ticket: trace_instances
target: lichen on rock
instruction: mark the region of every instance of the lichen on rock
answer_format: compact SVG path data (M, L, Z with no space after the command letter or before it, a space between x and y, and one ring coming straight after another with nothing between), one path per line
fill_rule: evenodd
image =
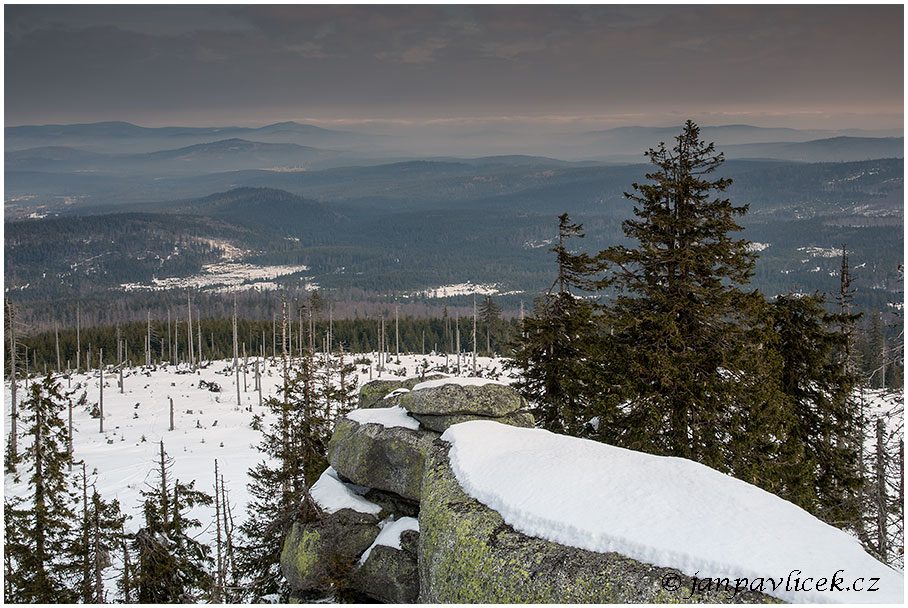
M447 454L448 444L439 440L433 446L427 458L419 519L420 531L418 558L420 581L420 601L426 603L641 603L667 602L690 603L729 603L776 602L774 598L749 591L734 595L725 592L691 593L693 580L677 571L642 563L615 553L598 553L566 546L520 533L507 525L499 514L466 494L460 486L451 470ZM661 582L667 574L677 578L680 587L672 592L664 588Z
M431 374L423 377L407 378L403 379L375 380L368 382L361 387L358 400L358 408L362 409L376 407L389 407L388 405L381 402L385 396L398 389L411 389L416 385L424 381L443 378L445 376L441 374Z
M397 604L417 602L419 592L419 581L417 561L418 532L406 531L401 534L401 549L380 545L375 546L364 563L351 574L351 584L359 592L379 601Z
M432 414L411 414L424 428L442 433L451 426L463 422L478 420L488 420L519 427L528 428L534 428L534 419L531 413L520 411L510 413L500 417L494 418L472 414L430 415Z
M478 386L449 383L433 387L416 390L394 396L386 400L389 406L400 405L412 414L443 415L471 415L496 418L503 417L526 407L526 402L513 388L499 384L489 384Z
M305 523L294 523L289 533L284 540L280 559L282 572L292 588L298 591L329 591L333 581L341 574L336 571L339 565L353 564L372 543L379 534L378 519L375 515L357 512L351 509L342 509L333 513L323 513L316 521Z
M429 448L438 434L430 431L405 429L400 427L387 428L378 424L361 424L343 417L338 421L328 447L329 462L339 475L357 484L397 494L409 500L419 501L425 459Z

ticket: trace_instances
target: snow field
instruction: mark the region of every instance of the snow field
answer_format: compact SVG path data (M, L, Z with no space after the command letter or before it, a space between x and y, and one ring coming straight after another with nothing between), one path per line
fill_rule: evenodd
M228 492L234 524L238 528L246 519L248 471L264 458L256 449L261 434L250 427L254 415L263 415L266 426L272 418L260 405L254 378L254 359L250 357L245 380L242 371L239 376L240 402L237 406L236 377L230 360L214 361L192 373L187 366L159 366L155 369L131 368L124 369L124 393L119 392L117 372L107 369L104 375L104 433L99 432L99 420L90 416L90 410L99 400L98 372L73 374L70 379L60 378L61 389L71 391L74 403L85 392L87 406L73 408L74 461L85 460L87 472L104 499L118 498L123 512L133 516L126 524L128 531L135 531L142 526L140 491L156 483L159 442L163 440L166 453L173 461L169 476L186 483L194 480L196 489L213 493L215 458ZM392 355L381 374L377 369L377 353L345 355L346 363L366 357L372 364L357 364L358 387L373 379L393 379L418 376L423 368L427 374L446 363L445 355L401 355L399 361ZM265 359L262 368L262 399L266 399L281 390L281 359ZM198 506L188 513L203 523L199 540L209 544L214 543L214 507ZM483 374L502 374L504 359L478 357L477 364ZM4 479L5 496L26 494L26 478L16 484L9 474ZM7 382L4 397L5 425L9 428L10 404L10 386ZM169 431L169 398L173 398L175 431ZM220 385L221 392L212 392L198 385L203 381ZM20 378L16 395L20 404L27 395ZM467 372L467 356L462 355L462 371ZM454 367L456 356L447 356L448 366ZM20 437L20 450L26 440ZM81 469L76 464L73 474Z

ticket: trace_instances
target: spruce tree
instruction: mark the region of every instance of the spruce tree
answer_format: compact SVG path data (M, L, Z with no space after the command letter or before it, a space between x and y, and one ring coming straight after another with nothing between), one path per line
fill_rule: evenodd
M79 568L79 580L78 587L80 603L107 603L105 588L105 573L113 564L112 555L121 549L124 538L123 527L128 516L121 513L118 500L105 501L88 478L83 461L81 474L77 481L83 494L80 498L81 514L78 533L71 552Z
M501 309L494 301L489 294L480 306L479 311L479 316L486 329L486 350L490 355L492 350L490 337L492 324L499 319L501 314Z
M568 250L566 240L573 238L583 238L582 225L572 223L566 213L559 217L558 245L550 250L556 254L557 272L555 281L544 297L535 299L534 313L520 324L519 333L512 345L512 365L521 371L515 386L531 404L534 417L541 427L557 432L578 436L587 436L595 432L598 425L588 423L599 411L593 409L593 403L601 403L602 391L600 365L605 359L598 336L599 330L593 304L589 299L574 294L592 289L592 262L586 253L574 254Z
M5 601L11 603L71 603L79 599L74 583L78 575L78 565L67 557L71 555L76 518L73 508L75 493L71 482L66 473L69 460L67 431L61 415L67 404L58 382L50 374L41 381L31 382L26 399L21 402L19 414L26 440L20 452L20 465L15 482L25 475L27 486L27 495L5 500Z
M621 366L611 382L627 388L630 399L624 413L622 444L636 449L696 459L719 469L725 468L724 437L719 427L732 413L729 409L746 399L736 373L749 367L742 357L750 351L741 347L746 341L746 313L758 300L738 287L748 282L755 262L744 239L733 240L731 234L742 229L734 220L748 209L719 196L731 183L731 179L710 176L725 159L713 146L700 140L699 128L688 120L671 150L662 144L646 153L656 170L646 175L650 183L633 185L634 192L624 194L635 203L635 218L623 222L624 235L638 244L633 248L615 246L600 252L596 259L607 273L597 286L616 290L616 295L604 309L612 347L618 352Z
M786 464L777 493L828 522L841 527L853 527L861 515L859 466L862 446L855 441L861 421L851 396L857 378L841 358L847 349L849 337L837 328L854 321L828 312L823 309L824 298L816 294L812 296L796 295L778 296L772 304L774 328L778 338L776 348L781 358L781 367L778 375L787 413L783 444L781 448L780 461Z
M309 494L309 489L327 467L326 453L330 430L323 393L324 383L319 380L316 361L312 351L307 350L306 355L288 370L283 390L265 401L265 407L271 412L273 421L265 428L260 417L256 423L263 433L258 449L266 458L248 472L252 480L248 486L252 499L247 507L247 519L240 528L244 541L236 547L238 570L246 585L246 601L259 602L267 596L278 596L282 602L288 601L290 590L280 571L280 556L283 539L295 521L310 521L319 516L319 510Z
M213 502L210 495L194 489L194 482L183 484L176 480L171 484L169 479L172 460L167 456L161 441L159 461L156 466L157 484L142 491L143 501L142 505L145 525L132 537L135 567L132 580L139 603L179 603L194 602L206 597L210 589L208 569L211 565L210 548L196 540L193 530L202 526L198 520L187 517L187 511L198 505L209 505Z

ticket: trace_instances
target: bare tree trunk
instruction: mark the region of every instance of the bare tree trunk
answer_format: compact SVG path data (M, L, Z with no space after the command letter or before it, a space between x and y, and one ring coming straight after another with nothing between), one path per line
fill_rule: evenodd
M147 311L146 344L146 366L149 367L151 366L151 330L150 315L150 311Z
M231 580L235 585L236 579L236 575L233 545L232 541L234 525L228 494L225 487L223 474L220 479L221 502L223 513L225 540L225 569L229 568L231 575ZM229 603L233 603L230 597L226 595L225 600Z
M82 531L84 552L82 556L82 570L81 591L83 600L86 604L91 602L91 585L90 581L91 573L91 568L90 557L88 549L90 537L88 503L86 463L82 461L83 493L83 510Z
M243 368L243 392L248 392L247 379L247 373L248 359L246 351L246 346L244 341L243 346L243 357L244 361Z
M94 508L93 527L94 525L93 538L94 570L94 602L99 604L104 603L104 597L101 556L100 551L100 529L99 496L96 490L93 494L93 504Z
M195 364L193 342L192 322L191 305L191 299L189 294L187 292L187 308L188 318L187 335L188 351L190 362L190 366L194 368Z
M80 330L80 307L77 301L76 338L77 336L77 368L76 366L77 371L81 371L81 353ZM90 367L90 361L89 364Z
M172 338L171 333L171 319L170 310L168 307L168 319L167 323L168 337L168 359L172 364L173 362Z
M882 419L877 419L876 424L876 494L875 499L877 520L876 524L877 530L877 545L880 558L883 562L887 562L887 508L888 502L886 488L885 453L884 436L884 423Z
M72 409L73 405L71 399L67 399L68 411L68 432L67 443L68 465L69 470L72 471L73 457L73 411Z
M472 376L476 377L477 373L477 316L476 299L474 294L473 303L473 331L472 340L473 344L472 367Z
M159 444L160 448L160 471L161 495L162 517L166 519L169 506L167 483L167 471L163 441L162 439Z
M259 401L259 405L261 409L263 403L262 390L262 378L259 360L257 358L256 363L256 368L257 386ZM250 408L251 411L251 405Z
M10 459L7 464L9 469L15 470L15 462L18 458L17 445L18 434L17 427L17 420L18 416L17 405L16 353L17 345L15 334L15 306L7 299L7 315L9 331L10 351L11 407L9 447Z
M457 375L461 375L461 349L460 338L459 319L459 315L455 314L455 319L456 348L457 363L456 365L457 371Z
M103 423L104 419L103 394L103 385L104 381L103 374L103 349L99 349L99 409L100 413L99 420L100 433L104 433L104 427Z
M202 357L202 346L201 329L201 325L197 312L197 330L198 350L196 354L198 361L199 365L201 365Z
M60 354L59 337L58 326L55 322L55 336L56 358L56 370L58 374L61 373L61 358Z
M215 495L216 521L216 561L217 573L215 578L214 591L211 600L212 603L220 603L222 600L221 594L224 587L223 550L222 549L222 525L221 516L222 512L218 480L219 479L217 458L214 462L215 474Z
M170 432L174 430L174 406L172 396L169 399L169 421L170 423L169 428Z
M234 300L233 329L233 352L235 375L237 406L241 405L241 400L239 382L238 351L237 319L237 307L236 294Z
M283 374L283 392L284 398L281 413L282 443L284 454L289 454L289 443L288 422L287 418L289 406L289 374L287 356L287 305L285 297L282 294L282 352ZM290 492L289 479L286 470L289 463L289 459L283 458L282 465L284 474L282 484L282 489L283 495L281 503L284 504Z

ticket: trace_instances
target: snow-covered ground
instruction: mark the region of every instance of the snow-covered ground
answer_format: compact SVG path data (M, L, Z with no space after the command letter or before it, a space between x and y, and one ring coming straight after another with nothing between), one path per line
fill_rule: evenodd
M175 289L190 289L210 291L221 293L249 290L277 290L279 286L270 280L308 271L308 266L262 266L230 261L223 261L217 263L203 265L201 273L196 275L158 279L154 279L149 283L132 283L120 284L121 288L127 291L144 290L159 291Z
M489 421L472 421L450 427L441 437L451 442L451 464L458 481L471 496L499 512L507 523L523 533L567 545L600 552L614 551L656 566L672 567L699 579L729 579L731 592L745 578L744 588L761 591L789 602L903 603L903 575L869 556L855 538L819 520L798 507L756 487L686 459L655 456L536 429L515 428ZM878 591L858 591L875 587Z
M510 439L511 428L495 425L496 437L473 450L471 432L456 440L461 480L479 499L500 510L515 528L545 536L555 527L565 536L553 539L571 545L578 535L585 542L602 543L606 531L620 551L647 561L671 560L671 566L699 569L700 576L788 576L776 568L789 563L806 573L811 564L837 564L826 576L843 567L847 576L878 576L863 561L850 561L860 547L844 533L833 534L801 512L790 521L803 523L785 533L760 523L771 512L792 512L771 495L724 476L687 461L649 457L594 443L583 454L556 443L537 467L526 464L547 449L548 434L535 435L529 445ZM192 373L187 366L125 369L123 393L119 391L117 373L109 369L104 376L104 433L89 412L99 397L98 372L75 374L60 381L78 399L84 391L89 406L73 409L75 459L84 461L104 499L118 498L123 511L133 516L126 527L133 531L141 527L140 491L155 481L154 469L161 439L173 463L171 477L195 482L198 489L212 492L215 458L228 490L236 526L246 519L248 471L262 458L255 448L261 436L250 427L253 415L262 413L254 382L254 359L250 359L245 382L241 373L239 406L231 361L215 361ZM347 355L363 361L356 366L360 386L371 379L426 375L446 365L451 374L456 368L455 356L402 355L398 364L395 357L379 375L376 354ZM330 469L312 490L321 505L349 502L360 510L377 508L330 475ZM897 409L897 416L887 418L887 429L901 433L902 411L899 398L876 391L865 394L869 417ZM505 359L477 358L481 376L509 384L515 378L504 369ZM263 366L263 398L275 393L280 383L280 360L265 360ZM617 527L623 515L652 516L640 525L648 536L637 538ZM610 503L593 503L602 493L583 493L577 476L607 484ZM794 601L874 601L884 593L870 598L835 592L831 597L797 596ZM545 489L558 504L558 511L531 511ZM489 478L474 476L468 455L475 450L474 459L489 459L484 467ZM387 423L413 425L406 413L370 411L375 415L388 415ZM25 485L5 476L5 496L24 494ZM213 508L198 507L190 514L205 523L213 520ZM594 530L578 528L573 513L583 522L595 520L605 527ZM810 548L810 555L823 554L825 561L805 563L797 558ZM546 473L564 467L572 474L544 482ZM6 383L4 398L6 429L9 421L10 387ZM215 532L210 526L201 532L201 541L211 543ZM173 398L175 430L169 431L169 398ZM399 537L400 522L385 535L388 543ZM471 357L465 354L460 362L463 375L471 369ZM213 392L199 385L203 381L220 385L220 392ZM458 382L474 385L485 381L465 379ZM785 551L771 552L769 546L786 546ZM485 483L491 484L492 494L483 494ZM19 401L26 395L20 379ZM703 516L704 509L716 516L712 520ZM696 544L699 536L711 546ZM511 491L530 492L516 497Z
M446 285L408 293L403 295L403 297L408 297L443 298L473 294L478 295L511 295L521 293L521 291L513 291L501 292L497 284L476 284L469 281L463 283Z
M99 400L98 372L73 374L70 379L61 378L63 390L72 390L75 401L85 392L88 406L73 409L74 459L85 461L88 473L96 472L96 487L105 499L117 498L125 512L134 516L126 528L134 530L141 526L140 491L156 481L153 471L159 452L159 442L163 440L166 452L173 460L172 476L183 482L195 481L197 489L213 492L215 458L224 477L237 527L245 520L245 507L249 500L247 471L262 459L256 448L261 434L250 427L253 415L264 413L254 381L254 359L250 358L245 379L240 373L240 402L238 406L235 376L231 360L215 361L192 373L187 366L160 366L155 369L127 368L124 373L124 390L118 391L118 373L109 368L104 377L104 433L99 432L99 420L90 416L91 409ZM428 373L447 364L444 355L401 355L399 365L393 355L381 374L376 368L378 357L373 353L364 355L346 355L346 360L365 358L372 361L356 365L359 386L372 379L392 379L401 376L418 376L423 369ZM281 360L266 359L263 364L262 393L264 399L277 392L280 384ZM513 380L510 376L502 375L504 359L477 357L477 365L482 375L500 376L503 381ZM16 484L6 475L4 486L5 496L24 494L25 483ZM213 518L213 509L198 506L191 514L205 523ZM9 429L10 387L7 382L4 397L5 426ZM471 368L471 358L463 354L460 368L465 375ZM174 431L169 430L169 398L174 402ZM220 393L200 387L200 381L219 384ZM26 396L21 379L17 396L20 402ZM457 358L447 356L447 363L453 369ZM214 529L203 532L206 542L214 533Z

